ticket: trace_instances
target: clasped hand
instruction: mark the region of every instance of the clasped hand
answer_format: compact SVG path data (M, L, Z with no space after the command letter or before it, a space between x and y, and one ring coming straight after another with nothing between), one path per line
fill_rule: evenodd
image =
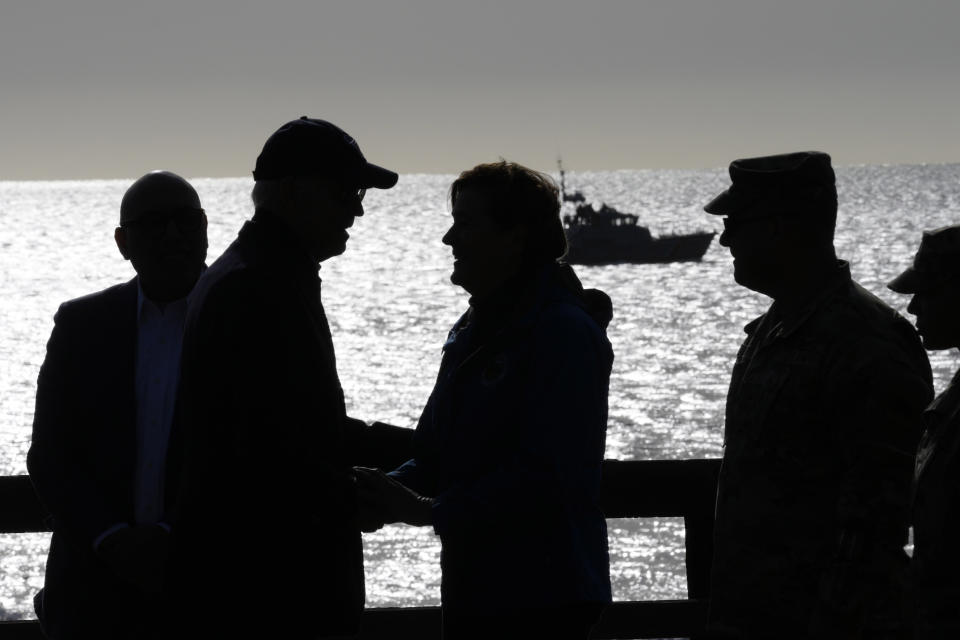
M362 531L369 532L376 531L385 524L400 522L416 526L426 526L432 523L431 509L435 500L419 494L377 469L355 466L353 470L357 485L358 507L360 527Z

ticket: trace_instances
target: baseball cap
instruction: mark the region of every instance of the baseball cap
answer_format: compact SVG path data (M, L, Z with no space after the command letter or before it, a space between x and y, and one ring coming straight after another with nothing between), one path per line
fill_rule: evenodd
M257 159L253 173L255 181L293 177L327 175L357 188L377 188L386 189L395 185L398 179L397 173L368 162L363 155L356 141L343 130L327 121L304 116L283 125L267 139Z

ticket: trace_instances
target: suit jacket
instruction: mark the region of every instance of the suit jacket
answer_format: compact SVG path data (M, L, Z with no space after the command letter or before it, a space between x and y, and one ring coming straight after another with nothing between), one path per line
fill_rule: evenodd
M51 516L53 530L44 587L35 600L41 624L50 637L84 636L84 630L98 629L104 617L115 617L119 608L134 606L128 599L130 590L119 583L93 553L93 540L113 524L133 521L133 490L136 449L135 366L137 330L137 278L128 282L60 305L38 380L32 443L28 455L27 466L38 497Z
M347 451L353 424L347 420L329 328L320 299L320 283L315 266L290 232L267 214L257 213L222 256L207 270L194 291L185 326L180 393L174 437L184 440L184 472L173 535L170 592L174 610L202 613L198 623L185 619L177 632L236 637L311 637L355 632L364 601L361 539L355 512L356 501Z

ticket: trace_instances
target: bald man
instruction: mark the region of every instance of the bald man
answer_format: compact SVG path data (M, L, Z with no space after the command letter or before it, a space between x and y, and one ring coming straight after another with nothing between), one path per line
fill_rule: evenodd
M196 191L186 180L170 172L156 171L139 178L126 192L120 205L120 223L113 234L121 256L130 261L137 275L128 282L61 304L38 380L32 443L26 463L37 494L52 517L53 530L44 587L35 598L36 613L48 638L156 638L162 617L156 608L166 560L168 528L165 522L165 486L169 436L178 381L181 340L188 296L204 268L207 248L207 221Z

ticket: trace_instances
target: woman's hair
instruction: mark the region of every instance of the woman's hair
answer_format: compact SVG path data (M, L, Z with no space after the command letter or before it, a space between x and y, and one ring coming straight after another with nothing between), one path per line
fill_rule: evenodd
M527 229L527 240L524 259L529 264L555 261L567 253L567 241L559 214L560 206L558 186L550 176L513 162L503 161L481 164L461 173L451 186L450 193L451 205L455 205L460 194L467 190L481 191L491 204L489 215L503 229L512 229L521 226Z

